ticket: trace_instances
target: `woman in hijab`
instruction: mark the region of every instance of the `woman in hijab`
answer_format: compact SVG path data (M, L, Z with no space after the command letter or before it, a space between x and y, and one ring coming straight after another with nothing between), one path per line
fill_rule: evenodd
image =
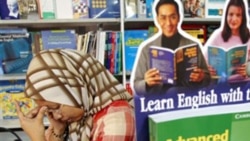
M38 54L32 59L27 72L25 88L25 96L34 100L38 106L25 115L20 109L18 101L16 103L17 111L21 126L30 138L33 141L60 141L64 140L79 141L134 141L135 128L132 96L124 88L104 66L94 58L87 54L83 54L74 50L58 49L44 50ZM46 114L50 123L47 129L44 128L43 122L43 118Z

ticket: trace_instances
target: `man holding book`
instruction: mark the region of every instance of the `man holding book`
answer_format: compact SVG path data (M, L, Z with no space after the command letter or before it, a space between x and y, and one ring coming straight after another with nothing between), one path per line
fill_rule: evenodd
M171 88L176 86L176 88L187 87L198 88L203 87L209 84L210 80L210 75L203 55L200 48L201 44L198 40L196 40L192 37L183 31L180 27L183 15L181 15L182 11L182 4L178 4L175 0L159 0L155 7L156 17L155 22L159 29L160 29L158 33L148 40L142 43L139 48L135 63L135 66L132 72L131 81L132 87L137 95L152 94L161 93L159 94L165 93ZM179 68L175 69L176 82L174 85L170 84L163 83L163 79L161 74L159 68L152 68L150 65L150 60L149 51L152 46L158 46L163 48L167 48L172 50L176 50L181 47L190 44L197 44L197 49L196 66L188 76L187 79L185 75L186 69L182 64Z

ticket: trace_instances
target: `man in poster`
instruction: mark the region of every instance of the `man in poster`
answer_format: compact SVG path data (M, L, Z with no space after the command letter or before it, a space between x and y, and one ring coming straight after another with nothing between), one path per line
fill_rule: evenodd
M141 44L138 51L135 62L135 66L132 72L131 81L132 87L138 95L151 94L155 94L159 93L163 94L167 92L169 88L173 88L173 85L165 84L162 83L162 77L159 72L159 68L150 68L149 59L150 61L149 53L149 49L152 45L170 49L175 50L181 46L190 44L195 43L201 46L201 43L183 31L180 27L182 20L182 12L180 12L182 7L179 7L177 2L173 0L159 0L155 8L156 16L155 20L156 24L160 30L158 33ZM187 80L184 75L186 69L182 67L176 70L177 82L175 87L188 87L199 88L208 85L210 81L210 75L202 53L200 47L198 47L197 66L197 68L192 71Z

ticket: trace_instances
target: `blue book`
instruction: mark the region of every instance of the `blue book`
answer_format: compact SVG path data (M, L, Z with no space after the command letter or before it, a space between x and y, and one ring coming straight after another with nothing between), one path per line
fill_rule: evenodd
M126 30L124 35L125 45L125 65L126 73L130 74L132 70L134 63L138 48L141 43L148 38L148 30Z
M89 18L120 18L120 0L90 0L89 14Z
M208 0L206 1L205 10L205 17L208 18L221 18L223 13L225 9L224 8L225 3L226 5L226 0Z
M235 82L249 80L249 78L243 76L237 73L237 68L240 67L246 63L247 59L247 45L242 45L238 46L235 46L228 49L222 48L224 47L214 46L208 46L208 61L209 65L215 69L217 76L214 77L217 78L221 80L224 78L226 81L231 82Z
M0 35L0 58L2 67L4 74L13 73L26 73L28 66L33 56L32 51L32 46L31 48L32 40L30 34L26 33L28 34L12 34Z
M121 42L122 43L121 39L122 37L121 32L116 32L116 40L115 55L115 67L114 74L118 74L122 72L122 46Z
M0 75L3 75L4 73L2 63L0 63ZM0 61L1 62L2 62L1 58Z
M149 18L153 18L153 14L152 9L153 11L153 6L154 0L146 0L146 17Z
M44 50L50 49L61 48L65 48L76 49L76 35L75 30L71 29L67 29L69 30L45 30L41 31L41 35L43 47Z
M151 46L149 49L150 63L150 67L153 68L157 68L160 72L160 74L164 82L162 83L175 85L177 80L177 76L185 76L181 78L183 78L187 80L189 80L191 72L198 66L198 46L195 42L194 44L190 44L185 46L179 47L178 49L174 50L168 48L155 46Z
M0 34L27 34L28 32L26 28L0 28Z
M19 15L18 4L17 0L1 0L0 3L0 19L19 19Z

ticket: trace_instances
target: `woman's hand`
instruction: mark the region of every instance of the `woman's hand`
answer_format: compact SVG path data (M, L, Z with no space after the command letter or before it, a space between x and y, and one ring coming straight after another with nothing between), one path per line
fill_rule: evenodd
M208 69L210 73L211 77L213 77L217 76L217 72L216 71L212 66L208 66Z
M66 123L59 120L56 120L54 116L59 116L61 115L57 115L52 113L49 113L48 111L47 116L50 123L50 125L46 131L45 134L46 140L48 141L63 140L57 137L56 138L54 134L53 136L53 132L57 135L61 135L60 136L64 134L67 124Z
M45 128L43 124L43 120L45 113L47 109L48 108L44 106L42 107L38 107L33 110L27 114L27 116L21 111L21 107L19 105L17 101L15 101L16 111L17 109L17 114L19 118L20 124L23 130L25 131L32 141L45 141Z
M247 64L243 64L243 65L236 67L236 73L241 75L241 76L245 78L246 76L247 78L246 65Z

